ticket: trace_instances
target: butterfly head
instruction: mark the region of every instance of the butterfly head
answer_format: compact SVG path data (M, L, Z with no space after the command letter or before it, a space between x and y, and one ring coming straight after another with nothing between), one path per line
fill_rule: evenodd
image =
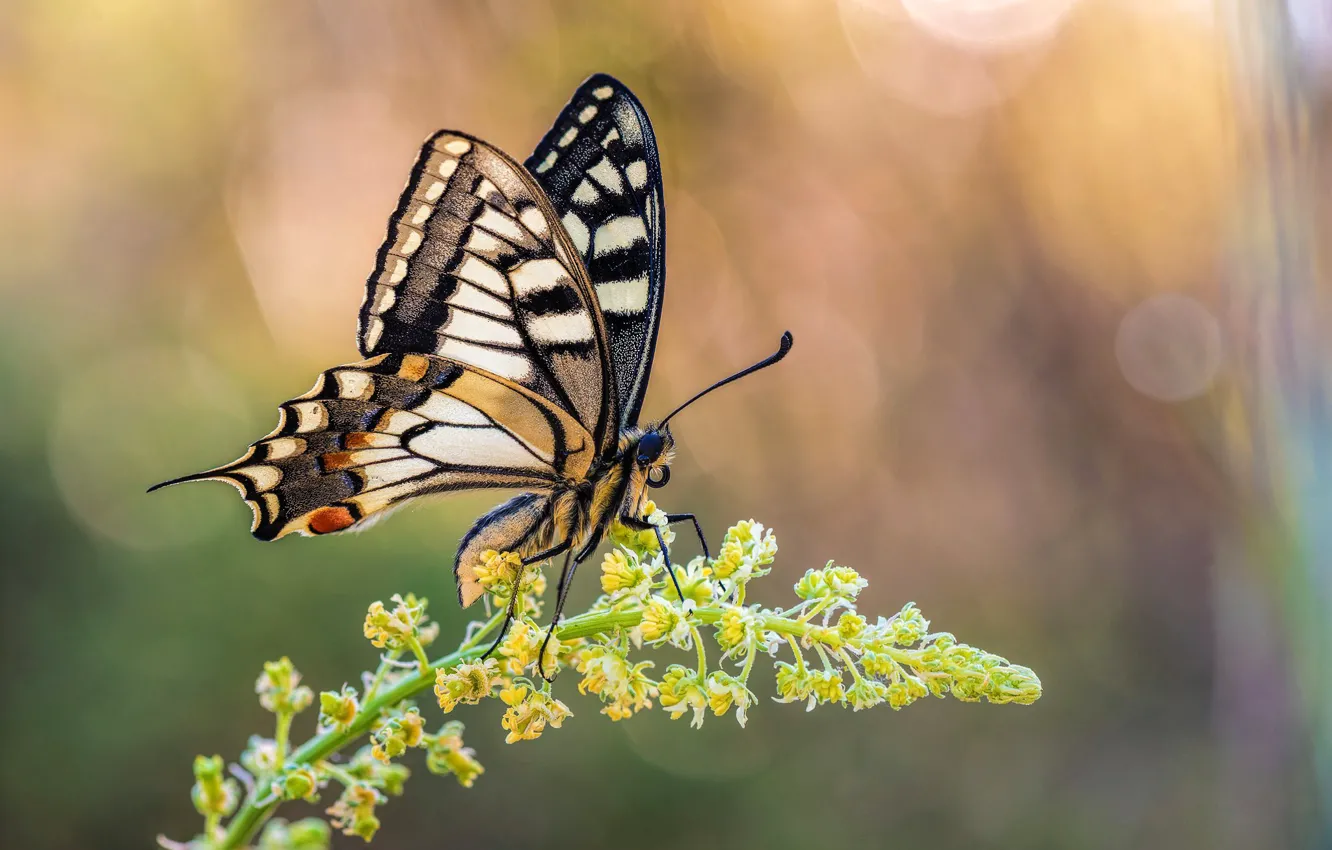
M654 488L664 486L669 482L670 474L669 464L673 456L673 439L668 429L649 428L640 437L635 447L635 463L644 476L647 485Z

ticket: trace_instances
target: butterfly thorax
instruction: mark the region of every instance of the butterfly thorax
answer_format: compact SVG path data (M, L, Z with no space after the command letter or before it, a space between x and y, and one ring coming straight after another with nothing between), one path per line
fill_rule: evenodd
M614 452L599 462L590 470L586 480L568 482L568 486L555 495L551 519L553 539L573 539L578 546L595 536L618 516L642 518L647 500L647 492L650 478L658 478L673 458L673 441L668 432L661 432L661 450L650 462L644 463L639 449L644 435L655 431L632 427L622 431Z

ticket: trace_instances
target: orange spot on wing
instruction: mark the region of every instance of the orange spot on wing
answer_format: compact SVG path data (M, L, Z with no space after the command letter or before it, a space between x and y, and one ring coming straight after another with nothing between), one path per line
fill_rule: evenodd
M369 434L362 432L354 432L346 435L345 440L346 449L356 449L369 448L373 446L372 438Z
M309 527L315 534L326 534L346 529L355 523L355 519L346 507L337 506L319 508L310 516Z
M408 354L403 357L398 373L399 377L413 382L421 380L428 370L429 362L424 356L413 354Z
M355 465L351 452L334 452L324 454L321 459L325 471L333 471L340 470Z

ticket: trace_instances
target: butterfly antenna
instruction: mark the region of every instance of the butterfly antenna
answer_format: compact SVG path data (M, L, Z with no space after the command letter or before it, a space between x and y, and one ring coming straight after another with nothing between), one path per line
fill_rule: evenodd
M788 331L782 335L777 352L745 369L730 376L714 384L700 392L679 406L663 419L657 427L663 429L670 419L693 403L709 393L741 378L779 362L789 353L793 344L793 335Z

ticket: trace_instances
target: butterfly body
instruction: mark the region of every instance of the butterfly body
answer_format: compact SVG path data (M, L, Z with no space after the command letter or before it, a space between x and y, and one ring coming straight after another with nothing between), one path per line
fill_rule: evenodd
M466 607L482 592L473 571L486 550L515 552L526 561L561 544L580 561L600 542L610 524L617 519L641 519L653 477L666 469L670 461L669 449L651 460L640 460L638 450L644 432L634 427L622 434L615 453L598 461L582 479L562 481L545 494L527 492L501 505L478 520L461 541L455 565L460 601Z
M465 133L442 130L426 140L388 225L358 319L358 348L365 359L324 371L310 391L281 405L278 426L233 463L157 486L210 478L235 485L254 513L252 533L262 540L360 529L407 501L430 494L490 487L521 492L477 521L461 542L455 563L459 600L467 607L484 593L475 571L485 550L516 552L530 564L567 551L556 619L571 575L617 519L641 528L647 487L666 484L673 441L664 423L640 429L637 421L650 371L664 291L664 208L657 146L644 109L626 87L604 74L584 81L524 167L491 145ZM790 347L789 333L778 354L721 384L780 359Z

